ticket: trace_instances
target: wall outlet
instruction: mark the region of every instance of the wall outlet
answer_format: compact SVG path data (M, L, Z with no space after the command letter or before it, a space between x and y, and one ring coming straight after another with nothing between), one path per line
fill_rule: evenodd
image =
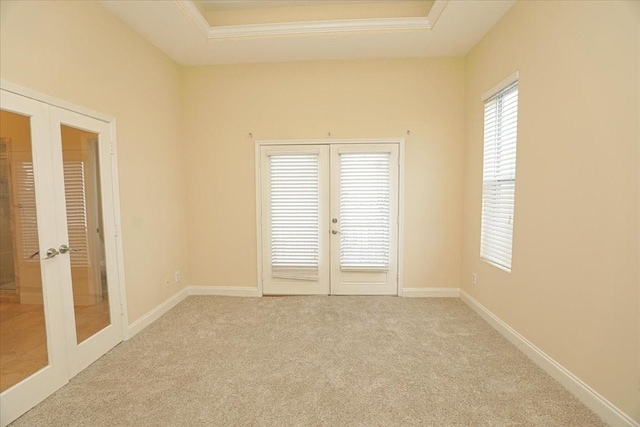
M473 285L477 285L477 275L476 273L472 273L472 277L471 280Z
M180 276L180 272L179 270L175 272L174 276L174 280L175 282L179 282L181 277Z

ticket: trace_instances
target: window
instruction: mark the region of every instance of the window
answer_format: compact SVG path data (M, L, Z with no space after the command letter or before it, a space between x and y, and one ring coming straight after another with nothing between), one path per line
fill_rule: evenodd
M371 269L388 270L389 265L390 184L390 152L380 153L340 153L340 268L345 269Z
M304 280L318 280L319 250L319 154L315 153L300 154L270 155L270 205L271 227L271 255L272 269L274 277Z
M515 191L518 101L518 82L516 73L492 91L487 96L483 96L484 102L484 152L483 175L482 218L481 227L481 258L507 270L511 271Z

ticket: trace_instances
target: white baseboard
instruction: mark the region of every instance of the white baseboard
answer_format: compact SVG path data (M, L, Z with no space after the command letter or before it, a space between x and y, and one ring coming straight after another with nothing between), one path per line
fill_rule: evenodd
M519 349L537 365L558 381L571 393L612 427L639 427L638 423L561 365L525 338L468 294L464 290L460 290L460 298L501 334Z
M402 297L427 297L431 298L438 297L445 297L458 298L460 294L460 288L432 288L403 288L402 293Z
M129 339L154 322L186 298L189 294L188 288L185 288L180 291L129 325L128 332L128 337L125 339Z
M222 286L190 286L188 289L190 295L205 295L224 296L247 297L260 297L262 295L257 287L244 287Z

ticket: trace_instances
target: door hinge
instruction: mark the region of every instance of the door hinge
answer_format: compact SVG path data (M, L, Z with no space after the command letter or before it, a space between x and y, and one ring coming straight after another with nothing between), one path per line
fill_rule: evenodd
M120 305L120 312L121 316L124 316L124 308L122 302Z
M118 237L120 234L120 229L119 225L115 225L114 228L115 232L114 233L115 237Z
M396 278L399 283L399 273L397 273Z
M110 145L110 154L113 155L115 154L115 148L113 142L111 142Z

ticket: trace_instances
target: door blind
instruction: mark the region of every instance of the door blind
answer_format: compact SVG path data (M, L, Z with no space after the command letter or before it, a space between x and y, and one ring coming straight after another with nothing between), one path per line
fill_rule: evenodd
M31 161L14 161L12 167L12 177L15 181L17 208L19 224L19 233L22 249L22 258L26 260L39 261L38 253L39 248L36 209L35 186L33 164Z
M88 227L85 182L84 162L80 161L64 161L64 171L65 196L67 215L67 221L69 240L69 246L74 249L70 253L71 257L70 259L72 267L84 267L89 266L88 246Z
M340 269L388 269L389 264L390 186L390 153L340 153Z
M515 81L497 94L485 101L484 118L484 152L481 241L481 257L509 270L511 269L515 191L518 97L518 82Z
M318 257L319 251L319 154L306 154L270 155L270 201L271 233L271 254L272 276L304 280L317 280L319 263Z

